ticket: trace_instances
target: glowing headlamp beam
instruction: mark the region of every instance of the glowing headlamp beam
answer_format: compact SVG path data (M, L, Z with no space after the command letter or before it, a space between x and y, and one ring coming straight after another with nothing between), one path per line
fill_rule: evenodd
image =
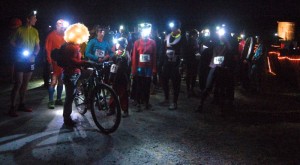
M217 34L220 36L223 36L225 33L225 29L221 28L217 30Z
M169 22L169 27L172 28L176 25L172 22L170 24Z
M146 29L142 29L141 35L143 36L141 37L146 37L150 35L151 31L151 28L144 28Z
M23 56L27 57L28 55L29 57L29 51L28 50L24 50L23 52Z
M69 22L65 21L63 23L63 27L65 27L65 28L69 26Z

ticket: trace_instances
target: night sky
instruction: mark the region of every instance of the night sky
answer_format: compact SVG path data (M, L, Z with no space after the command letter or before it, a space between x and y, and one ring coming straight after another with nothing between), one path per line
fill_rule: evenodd
M251 0L247 1L241 0L240 1L234 0L229 1L221 0L171 0L167 1L153 0L74 0L9 0L1 0L1 24L13 16L22 16L24 12L34 9L38 10L38 17L37 28L42 28L55 23L57 19L62 18L68 19L72 23L81 22L85 24L89 27L96 24L111 25L111 27L116 28L121 24L128 26L130 30L135 25L141 21L147 21L152 23L157 26L160 30L164 30L168 22L175 18L180 19L185 29L195 28L200 29L209 25L213 25L225 23L228 27L237 32L243 29L254 32L272 30L276 31L277 27L277 21L294 21L297 23L300 19L300 3L295 0L283 0L279 2L272 0Z

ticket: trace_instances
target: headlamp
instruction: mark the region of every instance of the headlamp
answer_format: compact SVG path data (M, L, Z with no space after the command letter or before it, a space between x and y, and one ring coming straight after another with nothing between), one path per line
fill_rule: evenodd
M63 23L63 27L66 28L69 26L69 22L68 21L64 21Z
M22 53L24 57L28 57L30 53L29 52L28 50L24 50Z
M124 29L124 26L122 25L120 25L119 29L122 30Z
M170 22L169 25L170 28L174 28L175 25L174 22Z
M37 13L36 9L35 11L34 9L33 14L36 15Z
M139 24L139 30L141 34L142 37L148 37L149 36L151 32L152 26L150 23L141 23L143 24Z
M216 33L220 36L224 36L225 32L226 33L224 28L222 27L217 26L216 29Z

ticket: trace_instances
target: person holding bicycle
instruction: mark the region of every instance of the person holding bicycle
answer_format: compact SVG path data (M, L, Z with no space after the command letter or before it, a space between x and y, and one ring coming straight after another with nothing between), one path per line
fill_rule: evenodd
M128 95L129 83L130 65L131 58L128 51L126 49L128 42L126 38L122 37L117 40L116 49L117 49L114 56L110 59L114 62L111 66L110 73L110 81L112 84L112 86L118 96L119 96L121 107L123 111L123 117L128 117L129 115L128 111L129 101L129 93Z
M113 56L113 52L109 43L109 42L104 39L105 33L105 28L103 28L99 26L96 30L96 37L90 40L87 45L86 49L85 54L87 58L88 59L95 62L100 63L107 61L109 61L110 57ZM105 70L104 78L104 82L108 83L109 71L109 67L108 70Z
M63 68L64 72L64 76L63 80L65 85L66 90L66 94L65 103L63 108L63 112L64 124L68 126L73 126L77 123L76 122L72 120L71 116L72 110L72 105L76 92L76 84L78 79L79 79L81 72L80 68L82 67L80 66L89 66L93 64L92 62L82 60L81 57L80 48L80 44L87 41L89 36L89 32L87 28L87 27L82 24L78 23L77 23L68 27L65 32L64 38L67 43L61 48L61 54L64 58L61 59L64 64Z

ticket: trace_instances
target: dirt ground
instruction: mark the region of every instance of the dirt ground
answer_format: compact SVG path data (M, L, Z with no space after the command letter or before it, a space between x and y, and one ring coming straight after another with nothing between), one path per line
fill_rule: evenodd
M0 103L1 114L0 119L0 164L126 164L134 164L138 165L143 164L246 164L300 164L300 109L299 92L290 89L284 90L278 87L274 88L275 83L259 94L248 93L239 87L236 88L235 107L224 112L216 105L211 104L212 98L208 99L203 113L195 113L194 111L199 102L199 98L188 98L183 83L178 104L178 109L171 111L165 106L157 104L163 100L162 90L158 90L156 95L151 95L152 110L144 110L140 112L135 112L136 107L130 104L130 116L122 119L121 124L117 131L110 135L103 135L94 124L89 111L85 116L81 116L74 109L72 116L79 123L72 129L67 128L63 125L62 114L62 107L57 107L53 110L47 109L48 94L46 90L39 87L41 80L37 79L31 82L27 100L28 104L33 106L34 112L30 113L20 112L20 117L12 118L6 115L9 103L9 94L11 86L1 84Z

